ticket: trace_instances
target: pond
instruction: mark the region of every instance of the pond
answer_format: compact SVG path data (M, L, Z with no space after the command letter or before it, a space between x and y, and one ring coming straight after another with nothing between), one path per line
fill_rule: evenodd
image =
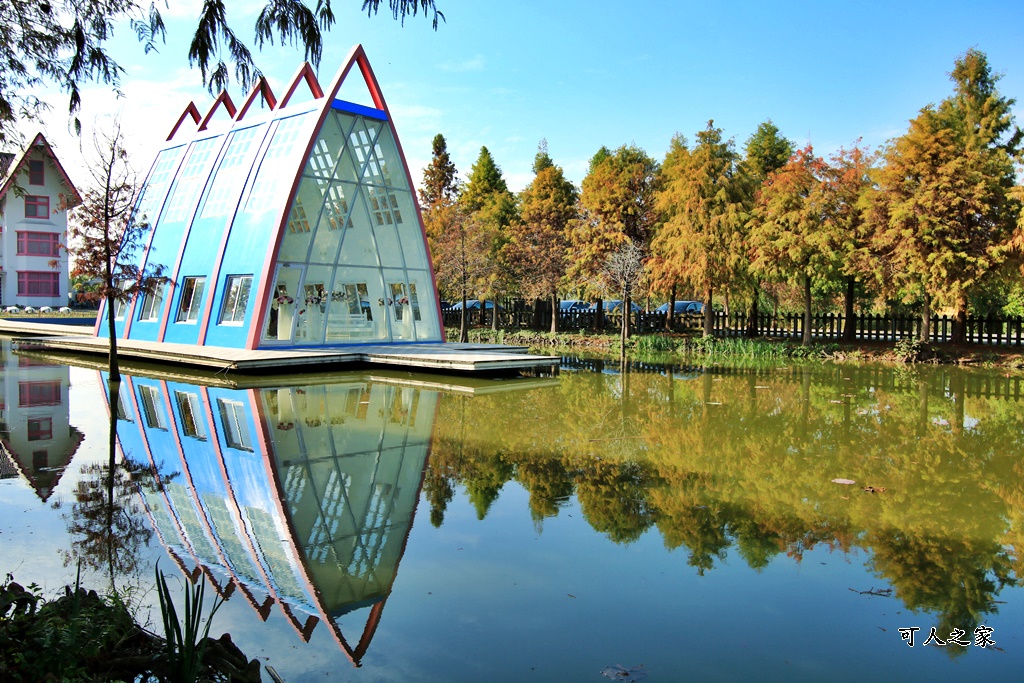
M0 501L0 571L53 594L82 570L88 585L122 591L155 627L154 565L170 575L172 587L200 581L227 599L214 619L212 633L230 632L235 643L286 681L596 681L604 680L701 681L1019 680L1024 664L1024 594L1016 584L1024 569L1024 390L1020 376L953 368L815 364L684 367L565 358L559 378L493 381L392 372L263 379L262 386L240 387L215 377L200 379L162 368L128 374L120 387L113 482L116 515L103 513L110 476L105 375L99 370L14 354L5 341Z

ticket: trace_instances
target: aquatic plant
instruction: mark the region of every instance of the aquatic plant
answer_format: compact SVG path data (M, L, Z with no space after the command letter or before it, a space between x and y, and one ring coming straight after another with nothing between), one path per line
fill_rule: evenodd
M187 586L184 592L184 624L179 618L164 574L158 567L155 571L157 589L165 637L165 655L168 672L172 680L181 683L193 683L198 680L203 667L203 661L208 642L208 637L214 616L224 601L224 597L218 596L206 620L205 627L200 631L204 603L205 581L200 581L193 585Z

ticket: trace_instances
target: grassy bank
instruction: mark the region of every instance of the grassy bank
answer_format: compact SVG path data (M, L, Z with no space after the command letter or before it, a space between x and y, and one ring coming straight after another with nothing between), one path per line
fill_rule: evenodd
M984 346L980 345L926 344L909 340L897 342L815 343L805 346L790 340L759 338L725 338L656 334L630 337L626 353L632 356L669 356L680 360L697 359L701 361L811 359L844 362L928 363L972 365L1024 370L1024 350L1011 347ZM552 334L528 330L509 330L471 329L470 342L517 345L539 350L593 351L599 353L620 353L619 335L578 332ZM458 330L449 329L446 334L449 341L458 340Z

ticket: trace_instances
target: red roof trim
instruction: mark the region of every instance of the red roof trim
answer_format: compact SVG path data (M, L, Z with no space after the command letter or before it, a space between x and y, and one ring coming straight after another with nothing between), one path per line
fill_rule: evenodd
M195 103L190 101L186 108L179 117L166 139L168 142L172 140L187 116L191 116L194 123L198 125L200 122L201 117Z
M280 101L278 108L286 107L290 99L294 93L301 79L305 81L314 99L321 99L324 93L318 81L312 68L308 62L304 62L293 78L285 94Z
M43 154L51 160L69 192L71 200L65 208L70 209L82 203L81 196L70 179L62 165L42 133L37 133L31 142L10 166L8 174L0 188L0 198L3 198L13 185L16 177L35 149L40 148Z
M262 95L264 101L270 110L274 110L277 105L277 100L268 82L265 77L261 77L247 97L235 118L236 121L241 121L251 106L255 102L257 95Z
M237 111L231 99L226 90L223 90L214 101L210 109L200 124L198 130L201 131L206 130L215 112L223 105L233 120Z

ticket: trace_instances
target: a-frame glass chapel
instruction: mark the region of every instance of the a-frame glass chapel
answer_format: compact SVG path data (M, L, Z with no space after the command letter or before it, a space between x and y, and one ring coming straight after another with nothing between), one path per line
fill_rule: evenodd
M96 335L107 336L107 314L114 314L117 336L124 339L250 349L443 341L435 281L412 180L382 94L361 46L355 46L327 92L323 92L308 64L302 66L279 102L264 80L257 85L239 108L222 92L204 118L191 103L176 124L148 174L136 214L150 225L141 265L163 264L168 281L155 292L99 314ZM354 66L360 72L374 106L367 106L335 99ZM304 84L312 93L311 101L293 105L293 95ZM189 141L180 139L189 117L197 128Z

